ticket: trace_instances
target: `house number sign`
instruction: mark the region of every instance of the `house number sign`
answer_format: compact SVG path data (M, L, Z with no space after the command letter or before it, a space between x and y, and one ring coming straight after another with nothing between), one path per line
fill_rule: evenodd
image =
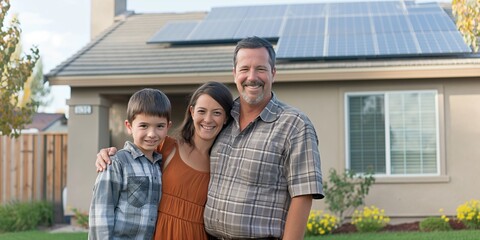
M78 115L88 115L92 113L92 106L90 105L76 105L74 108L74 113Z

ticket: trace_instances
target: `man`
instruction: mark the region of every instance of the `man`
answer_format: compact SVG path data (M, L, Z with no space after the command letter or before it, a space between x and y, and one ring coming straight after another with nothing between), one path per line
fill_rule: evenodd
M278 238L287 239L302 239L313 199L323 199L322 178L317 137L312 123L303 113L279 101L271 90L276 72L275 63L275 53L271 44L262 38L252 37L241 40L237 45L234 54L233 74L240 97L236 100L231 113L234 120L219 135L211 151L211 175L208 198L204 215L205 227L211 239L240 239L249 238L272 239Z

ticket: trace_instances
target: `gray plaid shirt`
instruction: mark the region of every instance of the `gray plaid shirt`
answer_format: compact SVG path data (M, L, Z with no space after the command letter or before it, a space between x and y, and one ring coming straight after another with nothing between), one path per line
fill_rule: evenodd
M211 177L207 202L204 215L205 227L208 233L217 237L230 238L256 238L273 237L282 238L287 214L292 197L303 195L311 195L315 198L323 198L322 178L317 136L312 123L303 113L279 101L274 96L258 117L241 132L239 128L239 99L236 100L231 113L234 119L220 134L211 152Z
M145 157L143 153L132 143L127 141L123 149L118 151L115 155L111 157L112 163L106 170L98 175L95 183L92 201L89 216L89 239L152 239L156 225L158 205L161 197L161 181L160 162L162 157L159 153L154 153L154 161L153 163Z

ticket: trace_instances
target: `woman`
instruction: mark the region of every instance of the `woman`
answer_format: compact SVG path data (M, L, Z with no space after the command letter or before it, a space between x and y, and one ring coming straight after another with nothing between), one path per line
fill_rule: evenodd
M156 229L154 238L163 240L192 239L208 239L203 224L203 212L207 197L209 177L209 152L217 136L222 129L230 120L230 113L233 103L232 95L226 86L217 82L208 82L199 87L191 96L182 125L176 138L168 137L158 151L163 154L162 175L162 197L159 205ZM99 157L96 162L97 169L102 170L106 161ZM108 150L104 149L99 153L105 158Z

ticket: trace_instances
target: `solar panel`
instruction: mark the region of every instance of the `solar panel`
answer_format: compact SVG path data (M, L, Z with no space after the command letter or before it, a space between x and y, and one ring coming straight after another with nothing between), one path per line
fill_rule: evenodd
M460 36L451 32L445 31L447 32L423 32L417 33L416 37L417 37L422 53L436 54L449 53L458 53L467 52L471 50L465 44Z
M270 39L275 38L279 38L280 30L283 22L283 18L253 18L251 19L246 19L241 23L233 37L235 39L240 39L251 36L258 36L264 38Z
M234 35L236 32L242 20L238 19L234 19L232 20L214 20L204 21L199 24L191 34L188 40L195 41L209 41L232 40Z
M175 21L177 22L171 21L173 22L169 22L152 37L147 43L152 43L171 42L184 41L189 38L189 35L193 30L199 23L201 21Z
M358 16L354 17L333 17L329 18L328 23L328 33L332 35L345 34L358 34L373 33L374 29L372 28L372 24L369 17L365 16Z
M359 15L361 16L369 13L368 4L361 2L341 2L339 3L328 3L329 9L328 9L330 17L331 16L352 16Z
M212 8L212 9L208 14L205 19L206 21L213 20L222 20L226 19L229 20L240 19L244 19L249 9L249 6L245 6L243 7L224 7Z
M292 17L294 18L301 17L305 18L310 17L319 17L324 16L326 15L327 5L325 4L293 4L288 6L286 10L285 16L288 17Z
M420 4L413 4L407 5L407 9L408 13L412 14L415 13L445 13L443 9L436 3L424 3Z
M424 14L412 14L408 15L408 16L413 28L413 31L418 32L447 31L456 31L456 27L453 22L449 19L447 15L443 13L437 13L435 14L428 13Z
M235 41L250 36L257 36L265 38L274 39L278 38L281 26L287 5L274 5L270 6L260 6L232 7L214 8L211 13L209 13L205 20L199 24L195 31L191 33L189 40L194 41Z
M406 32L411 31L410 25L409 21L407 17L403 15L393 15L389 16L372 16L372 21L374 25L375 31L377 33L385 33L402 32Z
M266 5L264 6L253 6L249 7L246 16L245 14L245 19L252 18L283 18L284 15L287 8L287 5Z
M277 58L313 58L324 55L324 45L325 37L321 35L305 35L303 36L282 36L279 40L277 45L285 46L277 50Z
M286 36L292 36L313 35L325 35L325 17L313 17L311 18L288 18L282 33L282 38Z
M364 56L371 56L375 55L374 35L370 34L345 34L341 35L332 35L328 36L328 50L326 56L329 57L341 57Z
M397 55L409 55L420 54L421 50L415 40L413 35L409 32L403 31L405 32L396 32L384 33L376 35L378 48L377 56Z
M471 52L470 48L465 44L453 21L437 3L418 3L407 0L391 1L341 2L293 4L254 6L226 7L214 8L202 21L168 23L162 30L155 34L148 42L194 43L215 42L232 42L250 36L257 36L278 41L276 47L278 59L314 58L319 59L335 58L382 57L450 54L467 53Z
M372 15L384 15L382 16L389 15L393 15L404 14L405 12L405 7L404 3L408 2L409 1L402 2L404 1L386 1L384 2L364 2L364 4L368 4L369 6L369 14Z
M419 5L409 1L387 1L383 2L337 3L330 3L323 5L326 18L321 19L312 17L303 18L299 17L288 19L277 44L278 58L292 59L297 58L347 58L368 57L415 56L423 54L431 55L465 53L471 52L470 48L464 43L452 20L441 9L436 3ZM303 44L308 47L317 49L321 47L323 51L309 51L304 47L298 47L293 44ZM307 11L304 7L298 6L295 11ZM324 23L329 25L325 28L317 28ZM318 24L312 23L318 20Z

